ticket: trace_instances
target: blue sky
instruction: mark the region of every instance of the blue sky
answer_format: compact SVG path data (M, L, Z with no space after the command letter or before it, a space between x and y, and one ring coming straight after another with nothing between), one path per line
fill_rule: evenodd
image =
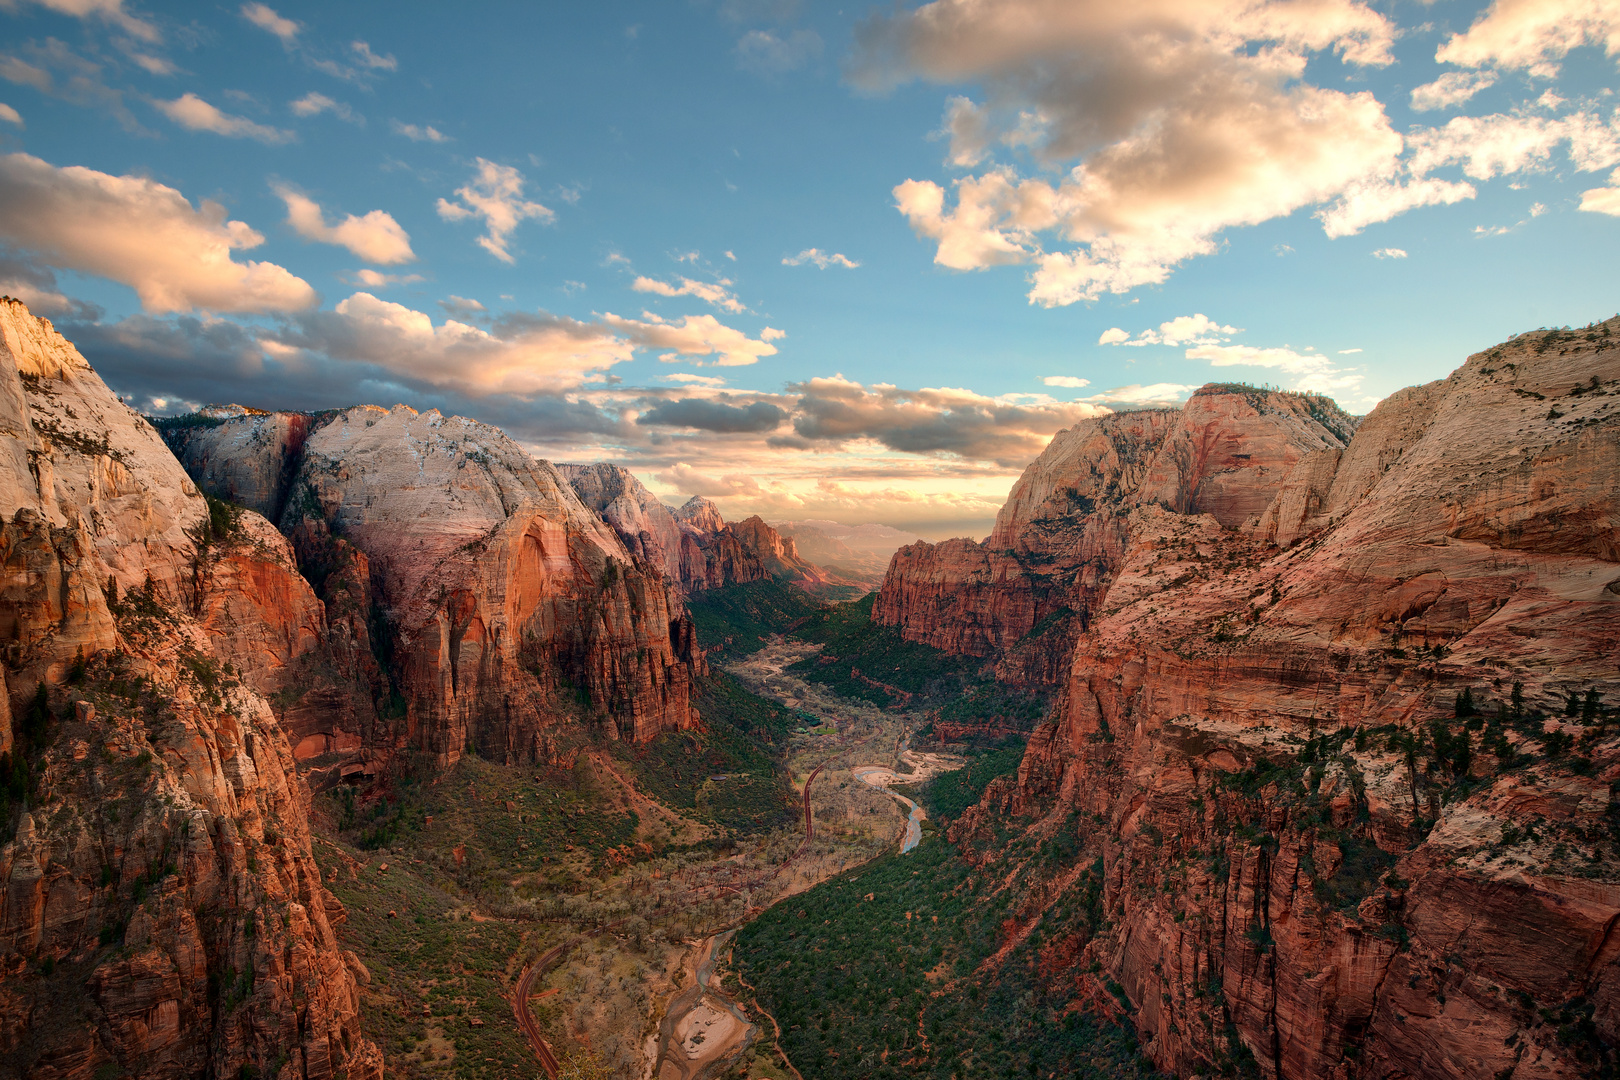
M121 0L6 0L0 12L0 288L54 319L116 388L150 410L175 413L215 400L296 409L397 402L485 418L553 460L619 460L670 501L705 493L730 515L884 521L931 535L982 534L1015 476L1054 431L1110 407L1175 402L1206 380L1242 380L1329 392L1357 413L1398 387L1444 376L1470 352L1534 326L1586 323L1620 309L1609 253L1620 234L1620 136L1613 92L1620 14L1617 0L1362 5L1345 0L1004 1L876 8L758 0L630 5L443 5L143 4Z

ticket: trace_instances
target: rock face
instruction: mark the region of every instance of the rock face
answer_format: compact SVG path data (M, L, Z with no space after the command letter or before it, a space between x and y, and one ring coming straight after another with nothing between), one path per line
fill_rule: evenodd
M449 764L470 744L497 760L525 760L548 755L549 732L575 711L568 707L576 696L618 736L639 741L693 724L689 682L702 665L689 620L656 571L636 562L601 518L586 508L553 466L532 459L497 429L463 418L368 406L344 411L310 434L282 524L289 533L322 526L366 555L377 598L388 612L398 676L408 709L401 737Z
M1000 677L1018 683L1058 684L1075 637L1086 628L1119 569L1128 533L1126 518L1133 506L1161 505L1180 513L1207 513L1227 527L1260 530L1281 485L1298 476L1301 484L1317 462L1337 459L1356 424L1326 398L1213 385L1195 393L1184 409L1129 412L1089 420L1057 435L1014 486L990 536L982 545L966 539L908 545L895 554L874 607L874 620L900 628L902 635L957 655L997 657ZM1318 507L1306 496L1282 532L1297 532L1304 512Z
M382 1057L360 1030L355 986L331 929L344 911L320 884L289 744L259 689L274 686L325 631L320 605L295 569L287 542L254 513L211 520L208 507L152 427L116 399L73 347L16 301L0 301L0 646L4 648L5 794L0 827L0 1059L29 1077L86 1077L107 1073L162 1077L265 1075L282 1061L281 1077L382 1077Z
M265 412L232 405L210 407L187 424L163 427L164 440L196 482L215 497L247 507L273 522L280 519L305 440L317 419L305 413Z
M957 840L976 839L1000 882L1042 871L993 837L1016 814L1018 849L1068 833L1101 870L1099 921L1054 977L1129 1017L1158 1065L1184 1077L1252 1064L1266 1078L1597 1076L1620 1043L1620 865L1613 784L1620 778L1620 497L1620 319L1582 331L1529 334L1474 357L1448 379L1390 396L1343 445L1314 412L1247 460L1271 471L1271 499L1198 465L1201 448L1234 456L1173 426L1139 482L1145 497L1116 511L1115 566L1068 661L1060 718L1036 731L1016 777L998 781L952 829ZM1055 896L1036 887L1005 924L1010 939L1032 932ZM1050 503L1026 472L1023 503ZM1228 425L1243 412L1205 401Z
M560 464L556 467L586 507L599 515L613 528L628 551L656 567L668 580L684 585L682 550L684 534L672 511L661 502L627 470L607 462L585 465Z

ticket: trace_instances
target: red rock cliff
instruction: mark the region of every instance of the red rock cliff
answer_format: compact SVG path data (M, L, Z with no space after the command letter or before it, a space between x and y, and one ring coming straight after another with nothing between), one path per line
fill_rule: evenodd
M1117 987L1151 1057L1176 1075L1212 1074L1249 1058L1266 1078L1595 1076L1620 1042L1620 865L1613 784L1620 780L1620 726L1605 709L1620 693L1620 320L1584 332L1531 334L1472 358L1447 380L1390 396L1344 447L1305 447L1267 505L1229 485L1189 485L1169 468L1153 472L1154 502L1124 512L1120 565L1070 659L1060 720L1036 731L1015 781L999 781L952 832L985 843L999 881L1040 878L1041 869L992 839L1009 814L1025 816L1014 839L1040 841L1074 830L1086 860L1101 858L1101 922L1057 977L1106 1004ZM1033 886L1007 925L1009 939L1033 931L1055 894ZM1468 718L1455 699L1466 688L1482 713Z
M289 744L258 688L273 686L323 631L320 605L294 569L288 544L256 514L211 524L207 506L153 429L116 399L73 347L16 301L0 301L0 647L4 649L3 769L8 774L0 837L0 1058L29 1077L87 1077L109 1071L146 1077L236 1076L282 1063L281 1077L382 1077L382 1057L361 1032L353 969L331 930L344 911L320 884Z

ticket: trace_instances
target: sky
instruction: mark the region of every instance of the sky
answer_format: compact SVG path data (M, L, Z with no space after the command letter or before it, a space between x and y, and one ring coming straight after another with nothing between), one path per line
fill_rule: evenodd
M1210 380L1328 393L1355 414L1402 386L1444 377L1471 353L1538 326L1583 325L1620 309L1612 253L1620 239L1620 0L1370 3L1336 0L942 0L924 5L711 0L632 4L160 4L129 0L0 0L0 290L52 319L116 390L145 411L169 416L215 402L301 410L398 403L486 420L549 461L615 461L669 502L713 497L727 517L884 522L931 537L984 535L1017 475L1056 431L1112 409L1175 405Z

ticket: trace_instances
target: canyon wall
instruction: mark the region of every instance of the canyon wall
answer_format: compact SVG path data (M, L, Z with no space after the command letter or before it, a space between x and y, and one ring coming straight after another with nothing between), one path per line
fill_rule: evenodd
M1210 446L1174 427L1140 482L1143 498L1117 511L1115 566L1067 663L1060 717L1035 732L1016 777L999 780L951 831L1001 881L1028 884L1004 928L1009 942L1029 936L1070 886L1025 853L1068 836L1101 877L1094 930L1045 946L1051 977L1137 1028L1149 1056L1177 1076L1249 1069L1267 1078L1581 1077L1612 1070L1620 1033L1620 821L1620 729L1612 707L1620 697L1620 319L1581 331L1531 333L1473 357L1448 379L1389 396L1343 446L1314 412L1255 444L1241 438L1218 452L1278 463L1246 484L1208 468ZM1026 472L1023 502L1049 501Z
M0 716L0 881L0 1060L28 1077L87 1077L112 1072L150 1077L273 1075L279 1078L382 1077L382 1057L359 1027L355 959L340 950L332 928L345 914L319 880L290 745L262 693L278 687L325 632L323 612L279 533L253 512L214 514L150 425L117 399L73 347L18 302L0 299L0 645L4 658Z
M1279 486L1311 463L1342 451L1356 422L1326 398L1213 385L1196 392L1183 409L1125 412L1089 420L1058 434L1014 486L989 538L982 543L966 539L908 545L894 555L874 606L873 619L898 628L904 637L959 655L995 658L1001 678L1021 684L1059 684L1075 640L1086 629L1119 569L1129 533L1127 518L1133 507L1159 504L1180 513L1207 513L1229 528L1259 529Z

